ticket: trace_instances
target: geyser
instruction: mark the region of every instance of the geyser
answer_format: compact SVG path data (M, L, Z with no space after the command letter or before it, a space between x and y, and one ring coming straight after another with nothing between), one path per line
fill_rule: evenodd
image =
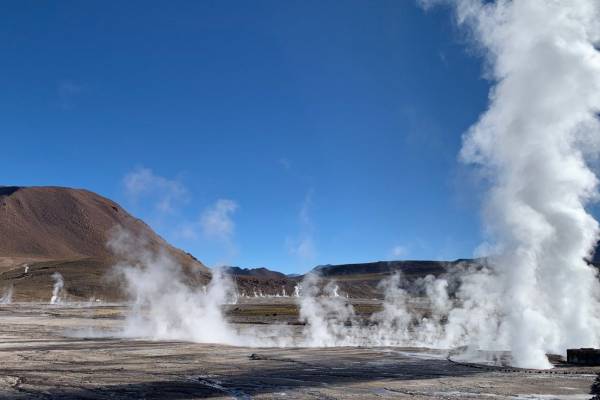
M600 55L596 47L600 38L600 2L595 0L499 1L493 3L463 0L455 3L459 23L469 28L475 42L484 53L494 85L491 90L489 108L465 135L461 156L465 162L480 165L490 184L485 204L485 223L493 248L488 260L493 275L478 280L476 285L461 287L463 300L478 299L468 307L468 318L483 317L465 333L474 345L507 348L511 350L514 364L523 367L549 368L545 353L564 353L567 347L598 347L600 331L600 288L595 270L586 263L598 239L598 224L585 208L597 195L597 178L585 162L598 154L600 134L598 115L600 108ZM450 317L458 317L459 311L451 312Z
M0 304L10 304L12 303L13 291L13 286L11 285L4 289L4 290L1 296L0 297Z
M61 302L62 301L61 296L62 291L64 286L64 280L62 275L58 272L54 272L52 275L52 278L54 282L53 286L52 295L50 300L50 304L57 304Z
M259 333L252 331L240 333L226 319L221 306L236 302L238 295L230 278L219 269L214 269L211 281L205 286L195 287L189 284L189 278L178 263L165 252L155 253L146 248L144 240L120 229L115 231L108 245L124 261L115 266L115 275L122 283L129 297L130 307L123 330L119 334L126 337L144 337L160 340L185 340L197 342L252 346L282 346L290 343L290 333L283 327L266 328Z

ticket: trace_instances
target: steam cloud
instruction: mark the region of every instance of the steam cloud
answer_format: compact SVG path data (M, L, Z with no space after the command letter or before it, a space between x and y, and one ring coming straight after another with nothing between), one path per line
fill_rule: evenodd
M54 282L52 294L50 301L50 304L57 304L61 303L62 299L61 296L64 285L64 280L62 276L59 272L55 272L52 274L52 278Z
M382 310L361 322L351 304L336 289L310 273L293 293L300 307L300 319L306 323L299 333L286 326L272 327L270 332L243 332L225 319L220 304L235 301L236 293L227 277L217 272L208 286L201 290L187 287L181 268L164 254L150 254L124 234L112 242L112 248L125 254L137 251L141 265L121 264L119 268L133 305L124 330L125 335L254 346L278 346L403 345L449 348L464 346L471 350L510 350L513 364L520 367L550 368L546 353L564 354L567 347L597 347L600 343L600 286L596 272L587 262L600 234L598 224L585 208L597 195L598 180L587 164L600 148L600 127L597 116L600 109L600 56L595 46L600 38L600 3L593 0L549 1L499 1L492 3L467 0L453 2L459 24L467 28L487 59L490 76L496 84L491 91L489 108L464 136L461 160L480 166L490 184L485 204L485 219L492 250L484 266L460 268L441 278L425 277L410 288L399 274L380 283L385 296ZM416 290L423 305L417 308Z
M11 285L4 289L4 290L1 296L0 297L0 304L11 304L12 302L13 294L13 290L14 290L12 285Z
M115 271L118 278L123 282L131 304L122 333L124 337L149 337L153 339L178 340L252 346L264 346L287 345L286 339L289 335L284 327L266 328L259 333L252 331L240 332L226 320L222 308L224 304L236 303L238 295L230 278L218 269L213 270L212 279L206 286L194 286L189 284L190 277L184 273L183 268L165 252L154 253L146 249L143 239L135 237L123 230L117 230L109 243L109 247L117 254L127 260L117 265ZM283 339L276 337L283 332Z
M597 179L586 163L598 151L600 132L597 115L600 109L600 55L596 48L600 38L600 2L593 0L548 1L500 1L485 4L465 0L456 2L458 21L470 28L476 41L485 53L491 76L496 83L491 92L489 108L465 136L461 156L465 162L481 165L491 182L485 206L485 221L493 242L493 251L490 257L491 275L474 276L472 284L461 287L464 306L452 312L450 317L463 318L462 312L482 316L464 332L472 343L482 347L496 346L510 349L516 366L542 368L550 366L545 356L546 352L563 353L566 347L598 347L600 330L600 289L595 270L586 263L598 239L598 224L584 207L597 197Z
M405 280L398 272L379 284L384 297L381 311L374 313L367 319L357 314L353 306L333 281L323 279L316 273L309 274L296 286L293 298L299 306L299 319L305 326L267 325L252 329L228 322L222 305L235 304L239 297L230 278L219 270L214 270L211 281L205 286L190 285L190 276L165 252L154 253L146 249L144 242L120 230L110 244L111 248L123 258L137 261L126 261L116 266L117 276L122 280L130 301L130 308L123 329L117 334L124 337L143 337L158 340L180 340L257 347L278 347L293 346L316 347L351 346L419 346L448 349L466 347L463 356L469 359L482 356L476 350L512 350L509 332L504 331L507 315L503 314L503 299L495 294L501 290L493 288L501 282L499 273L492 266L470 265L457 267L441 278L430 276L414 281ZM485 361L494 361L495 353L491 354Z
M300 307L300 318L305 324L301 331L295 331L293 326L277 325L243 329L227 321L223 311L223 305L236 303L239 296L230 278L218 269L214 270L211 281L205 286L189 285L190 278L179 264L164 252L154 253L146 248L144 241L120 229L111 240L108 246L117 254L126 260L115 267L116 275L122 282L129 297L130 307L123 329L118 334L124 337L144 337L159 340L185 340L197 342L220 343L233 345L270 347L297 346L319 347L323 346L404 344L404 337L398 340L397 330L407 328L394 323L382 324L393 313L399 313L394 308L395 304L386 306L387 311L374 315L370 325L362 325L348 299L340 295L338 286L331 282L324 283L317 274L308 274L296 288L293 297ZM395 290L399 277L390 286L390 291ZM374 331L378 332L378 336L373 336Z
M402 286L411 286L397 274L381 283L385 298L382 311L373 314L369 320L364 321L356 313L353 306L333 281L325 281L316 273L308 274L295 288L293 298L299 306L299 319L306 324L301 328L285 325L268 325L257 328L241 327L228 321L223 310L223 305L234 304L238 301L239 296L229 276L217 269L213 271L212 279L206 286L190 284L190 272L185 273L182 267L165 252L155 253L146 248L144 241L122 230L117 230L109 245L114 252L125 260L116 266L115 271L129 297L130 307L123 329L118 334L124 337L144 337L159 340L184 340L208 343L222 343L231 345L269 347L302 346L306 347L415 345L422 346L438 346L445 332L442 323L452 306L447 293L447 281L428 277L416 283L418 293L408 293ZM418 294L424 296L425 302L431 305L426 312L416 310L411 304L411 297Z

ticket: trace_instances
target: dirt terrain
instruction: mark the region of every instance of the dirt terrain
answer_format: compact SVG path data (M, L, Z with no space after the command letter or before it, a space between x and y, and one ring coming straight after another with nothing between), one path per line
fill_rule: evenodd
M9 268L19 264L46 261L94 259L103 262L114 262L114 255L107 245L115 229L119 227L135 236L143 239L147 248L152 251L164 250L179 263L186 266L191 265L208 273L208 269L192 256L170 245L141 220L132 216L116 203L95 193L86 190L56 187L0 187L0 265Z
M86 336L88 331L117 329L123 321L124 307L119 305L72 305L52 306L30 303L0 306L0 359L0 399L197 399L201 398L238 399L433 399L587 399L597 371L593 368L577 368L560 364L552 371L519 370L460 364L448 359L445 351L410 348L246 348L212 344L156 341ZM246 303L245 313L229 310L240 329L256 326L250 321L257 316L272 318L272 312Z
M124 298L117 282L107 279L111 268L121 259L106 245L119 228L144 241L144 247L153 252L163 251L203 282L209 281L210 270L191 255L170 245L141 220L132 216L115 202L87 190L56 187L0 187L0 294L12 286L14 301L38 301L47 298L53 284L51 276L55 271L64 276L68 295L75 300L87 300L91 298L100 298L116 300Z

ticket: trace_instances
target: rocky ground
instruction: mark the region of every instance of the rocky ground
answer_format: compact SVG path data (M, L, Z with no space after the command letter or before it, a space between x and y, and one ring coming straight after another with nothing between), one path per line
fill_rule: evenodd
M123 323L124 306L91 304L51 306L43 304L23 303L0 306L0 399L52 399L57 398L112 399L191 399L202 398L255 399L364 399L377 398L420 399L587 399L597 371L592 368L578 368L562 364L550 371L520 370L460 364L449 360L444 352L429 349L399 348L247 348L208 344L91 337L86 332L116 329ZM281 304L270 306L263 300L263 304L232 306L227 312L241 330L274 319L287 320L294 311Z

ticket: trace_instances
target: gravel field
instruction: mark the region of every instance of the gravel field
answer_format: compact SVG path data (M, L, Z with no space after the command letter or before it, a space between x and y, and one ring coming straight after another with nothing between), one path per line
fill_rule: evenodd
M594 369L561 365L551 371L519 370L460 364L448 360L445 351L412 348L248 348L211 344L114 338L108 333L123 324L124 306L90 304L51 306L42 304L23 303L0 306L0 399L53 399L57 398L112 399L186 399L207 398L240 399L363 399L378 398L421 399L589 399L590 387L595 378ZM237 311L233 308L229 312L239 329L255 327L254 321L265 305L264 299L252 313L252 304L247 303ZM100 337L96 332L105 332L108 337Z

